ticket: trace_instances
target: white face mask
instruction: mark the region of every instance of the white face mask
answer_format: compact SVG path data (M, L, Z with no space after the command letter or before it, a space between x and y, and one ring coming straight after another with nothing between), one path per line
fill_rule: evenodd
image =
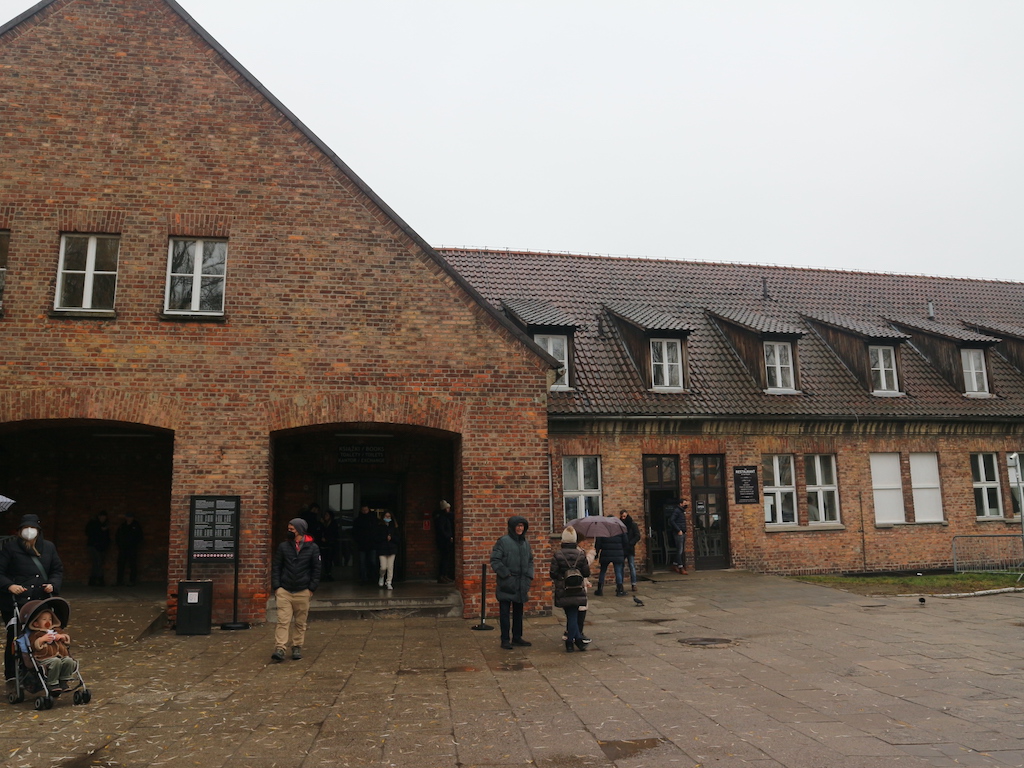
M38 529L31 527L26 527L21 530L21 537L27 541L33 541L37 537L38 533Z
M385 518L384 516L384 522L387 523L391 522L392 518L390 516L386 516Z

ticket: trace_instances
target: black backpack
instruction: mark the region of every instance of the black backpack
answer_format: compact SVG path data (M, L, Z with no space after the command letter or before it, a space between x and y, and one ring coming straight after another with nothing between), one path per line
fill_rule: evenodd
M578 554L574 565L570 566L567 570L563 579L564 591L566 595L581 595L584 591L584 577L578 568L578 564L580 555Z

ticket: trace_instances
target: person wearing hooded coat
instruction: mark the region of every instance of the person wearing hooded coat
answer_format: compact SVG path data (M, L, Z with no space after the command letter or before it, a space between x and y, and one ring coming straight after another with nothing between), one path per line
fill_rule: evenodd
M512 516L507 521L508 533L497 540L491 552L491 567L497 577L496 597L499 603L499 614L501 634L501 648L509 650L516 646L529 646L533 644L522 638L524 607L534 575L534 560L531 548L526 536L529 524L524 516Z
M23 515L18 527L18 536L5 542L0 549L0 614L5 625L13 618L16 606L20 606L32 599L43 599L52 595L59 595L62 583L63 565L54 545L42 536L40 520L36 514ZM10 653L13 636L13 626L8 626L4 657L5 665L5 679L12 679L16 663Z
M581 607L586 606L587 598L585 589L578 594L567 594L565 587L566 572L573 568L577 568L585 579L590 576L589 560L585 552L577 546L577 535L574 528L568 526L561 534L561 547L553 552L549 572L554 585L554 605L563 609L566 617L565 647L567 652L573 652L574 646L581 651L586 651L586 645L578 619Z
M629 569L631 581L631 591L637 592L637 575L635 563L635 547L640 542L642 537L638 526L625 509L620 510L619 517L626 527L626 539L625 559Z
M271 584L277 602L277 625L275 631L275 650L270 657L274 662L284 661L286 648L290 639L292 647L292 660L302 659L301 649L304 641L311 598L319 585L321 574L321 557L319 547L307 533L307 524L305 520L297 517L288 522L288 538L280 544L275 553L272 565Z

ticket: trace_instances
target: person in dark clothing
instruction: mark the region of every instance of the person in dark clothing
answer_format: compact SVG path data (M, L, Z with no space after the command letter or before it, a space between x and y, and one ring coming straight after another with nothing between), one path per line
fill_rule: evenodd
M362 584L370 584L373 580L373 574L379 570L375 550L377 531L379 520L370 510L369 506L363 505L353 523L352 531L357 550L358 582Z
M685 547L687 524L686 513L687 503L684 498L680 498L667 510L666 519L666 531L669 537L669 542L673 543L675 547L673 570L683 575L687 575Z
M565 582L566 573L572 568L577 568L585 579L591 575L587 554L577 547L577 535L575 529L568 527L563 532L561 538L561 547L554 551L549 570L549 575L554 585L554 602L556 607L562 607L566 617L565 646L567 652L572 652L576 648L581 651L586 651L586 643L578 620L581 607L587 604L586 590L582 589L576 594L567 593Z
M319 510L315 523L308 528L309 535L312 535L320 550L322 563L322 580L327 581L334 581L333 572L340 532L339 524L330 509ZM318 511L318 506L314 505Z
M105 586L105 563L106 553L109 548L111 541L108 519L106 511L101 511L88 521L85 527L86 546L91 565L89 581L89 586Z
M290 640L293 660L301 660L311 598L319 585L321 574L321 558L319 548L311 536L307 535L307 524L303 518L294 518L287 524L288 538L279 545L273 559L271 584L277 604L277 624L275 630L275 649L271 656L272 661L279 662L285 660L285 651Z
M631 591L637 591L637 575L635 563L635 547L641 540L641 534L639 528L635 522L625 509L621 509L619 514L620 520L627 526L626 539L625 560L629 568L631 580Z
M138 579L138 557L143 541L143 529L132 512L125 512L123 521L118 528L116 534L116 542L118 547L117 576L117 585L121 586L124 582L125 571L127 570L129 579L128 586L135 586Z
M525 517L512 515L507 522L508 533L499 538L492 549L490 564L497 577L496 598L499 603L499 621L501 632L501 648L509 650L516 646L529 646L533 644L522 638L524 607L534 575L534 561L532 551L526 536L529 524Z
M616 584L616 596L623 596L625 592L623 584L624 580L624 571L625 553L627 546L627 538L625 533L621 533L614 536L595 538L595 545L600 563L600 569L597 588L595 594L599 596L603 595L603 588L607 569L609 565L613 565Z
M0 614L5 625L13 618L16 609L30 600L59 595L62 584L63 565L54 545L42 536L40 520L35 514L28 514L23 516L19 524L17 537L6 541L0 549L0 589L2 593L0 600ZM14 627L10 625L7 629L4 658L5 679L12 679L16 662L11 654Z
M378 586L393 590L393 583L394 565L398 551L399 535L399 528L390 511L385 510L382 520L378 526L376 534L377 538L375 547L379 563L379 573Z
M441 500L439 507L435 512L434 518L435 541L438 554L438 583L447 584L454 582L455 553L455 546L454 515L448 501Z

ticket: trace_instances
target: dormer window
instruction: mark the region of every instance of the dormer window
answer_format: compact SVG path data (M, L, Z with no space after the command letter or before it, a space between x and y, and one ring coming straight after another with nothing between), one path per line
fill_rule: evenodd
M682 343L679 339L650 339L650 351L652 388L658 390L680 390L684 387Z
M869 354L871 370L872 389L874 394L899 393L899 385L897 373L895 348L891 346L869 346Z
M561 363L561 367L551 388L556 389L569 389L568 366L568 359L569 341L566 335L538 334L533 337L537 344L543 348L553 357Z
M970 396L980 396L989 394L989 388L985 360L985 353L983 349L971 348L962 348L961 353L961 358L965 389L965 395Z
M791 342L785 341L763 341L767 387L766 391L770 393L795 392L793 356Z

